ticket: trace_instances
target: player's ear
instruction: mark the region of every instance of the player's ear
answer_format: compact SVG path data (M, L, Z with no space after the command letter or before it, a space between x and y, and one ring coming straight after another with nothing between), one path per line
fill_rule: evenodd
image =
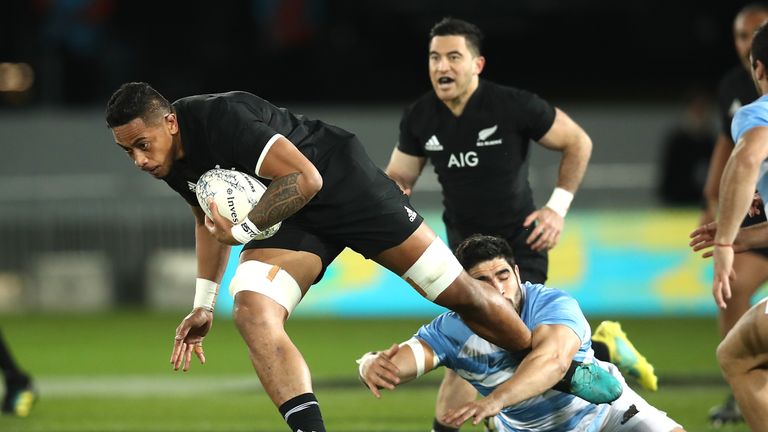
M165 123L168 128L168 129L171 134L175 134L178 133L178 128L179 130L177 118L175 113L172 112L165 115L164 118Z
M514 273L516 278L519 285L522 285L522 282L520 274L518 265L516 263L514 266Z
M484 67L486 61L484 56L478 55L480 56L475 57L473 60L475 64L475 71L478 76L482 71Z

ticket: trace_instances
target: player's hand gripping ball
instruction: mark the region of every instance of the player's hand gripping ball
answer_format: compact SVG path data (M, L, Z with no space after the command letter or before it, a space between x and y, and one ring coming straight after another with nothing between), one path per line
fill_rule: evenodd
M199 204L207 216L211 219L211 211L208 204L209 199L216 203L219 213L234 224L242 223L249 213L262 197L266 189L265 185L255 178L242 172L217 168L207 171L201 176L196 185L196 196ZM259 233L256 239L265 239L275 234L282 224L279 222Z

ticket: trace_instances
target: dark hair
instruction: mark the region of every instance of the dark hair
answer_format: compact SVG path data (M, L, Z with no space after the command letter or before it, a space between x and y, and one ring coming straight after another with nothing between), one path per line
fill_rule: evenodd
M148 84L143 82L131 82L121 85L119 89L113 93L107 104L106 115L106 121L109 128L112 128L126 124L137 118L141 118L146 123L150 123L155 120L156 114L160 114L164 115L171 112L171 106L165 98Z
M464 36L468 49L476 56L481 56L483 35L480 29L475 25L466 21L450 17L446 17L434 25L430 31L430 41L437 36Z
M768 27L763 23L756 31L751 46L750 52L752 60L752 67L756 68L756 63L759 59L763 63L764 67L768 67Z
M504 258L514 268L515 262L513 251L507 241L502 238L478 234L474 234L461 242L456 249L455 254L463 268L467 270L482 262L498 258Z

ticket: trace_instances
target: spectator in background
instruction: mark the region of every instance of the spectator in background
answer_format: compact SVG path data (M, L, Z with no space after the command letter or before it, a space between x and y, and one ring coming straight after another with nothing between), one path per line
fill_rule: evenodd
M664 139L664 143L659 191L659 195L663 203L669 205L690 206L699 205L703 202L701 193L706 180L708 167L716 136L714 117L714 107L709 95L702 93L697 93L690 97L681 121L668 132Z

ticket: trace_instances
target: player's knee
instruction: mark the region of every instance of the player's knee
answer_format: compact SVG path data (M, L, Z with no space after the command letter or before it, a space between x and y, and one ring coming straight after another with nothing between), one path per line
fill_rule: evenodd
M236 299L233 314L236 324L267 325L276 320L281 324L294 309L301 299L302 293L298 283L284 270L277 266L251 260L240 264L230 284L230 293Z
M741 372L740 369L741 362L739 358L738 352L733 342L733 338L726 337L718 346L716 352L716 357L722 373L727 377Z
M425 251L409 269L401 276L421 294L429 300L450 308L450 306L442 302L444 297L443 293L461 274L463 270L462 266L441 239L436 237Z
M233 309L233 319L236 326L240 329L250 329L254 331L267 331L272 327L279 324L283 321L282 317L276 311L266 307L264 303L271 300L244 293L237 296Z

